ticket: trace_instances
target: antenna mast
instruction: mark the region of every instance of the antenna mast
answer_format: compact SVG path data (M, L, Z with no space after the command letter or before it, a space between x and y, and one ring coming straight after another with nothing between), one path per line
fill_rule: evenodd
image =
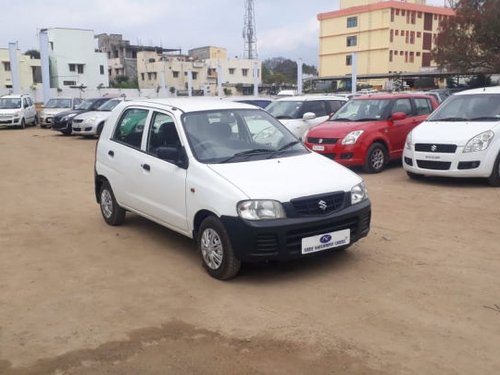
M255 25L254 0L245 0L245 6L244 25L243 29L244 49L244 54L246 58L251 59L257 59L256 30Z

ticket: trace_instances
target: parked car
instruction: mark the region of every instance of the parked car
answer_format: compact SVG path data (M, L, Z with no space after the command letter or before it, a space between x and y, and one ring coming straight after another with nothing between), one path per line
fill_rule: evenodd
M0 126L25 128L27 124L36 125L38 119L34 102L29 95L23 95L12 94L8 95L0 96Z
M403 158L403 166L410 178L421 178L425 175L455 177L476 177L487 178L490 184L494 186L500 186L500 86L494 87L469 90L456 93L450 97L424 122L415 128L407 137Z
M55 98L51 98L39 113L39 118L40 126L44 128L47 127L51 127L55 115L64 111L75 109L83 100L79 98L65 97L59 97Z
M305 145L312 150L330 158L345 166L362 166L367 173L377 173L382 171L391 159L400 159L403 151L406 136L416 125L425 120L428 116L438 105L434 98L425 95L411 94L377 94L356 97L352 99L327 121L309 131L305 138Z
M278 99L265 108L267 111L285 125L297 138L302 139L307 130L323 122L347 102L347 98L340 96L321 96L312 95L308 96L291 96Z
M72 134L86 136L99 136L106 120L109 116L112 110L120 103L124 100L124 97L111 99L103 104L94 111L90 111L79 114L74 117L72 121Z
M111 225L123 224L127 210L136 213L195 240L205 268L210 275L219 279L227 279L236 275L242 262L306 257L314 253L347 247L368 234L371 211L366 188L361 178L353 172L306 149L283 125L264 110L247 104L207 99L175 98L124 102L115 108L106 122L97 144L95 167L95 195L105 222Z
M86 99L79 105L73 110L70 110L58 113L54 118L52 126L52 130L58 131L66 135L72 135L72 122L73 118L79 114L86 112L95 110L108 101L113 98L107 97L100 97L98 98L94 98Z
M244 103L251 104L257 106L261 108L266 108L269 104L273 102L273 99L267 97L253 96L233 96L225 98L227 99L227 100Z

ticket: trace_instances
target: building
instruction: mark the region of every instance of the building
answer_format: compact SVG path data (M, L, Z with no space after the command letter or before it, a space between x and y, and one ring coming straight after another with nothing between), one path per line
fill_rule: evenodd
M71 87L92 88L105 87L109 86L107 55L97 51L97 48L93 30L66 28L51 28L42 30L47 32L49 45L48 50L50 70L50 87L61 89Z
M99 51L106 53L108 60L108 72L110 80L115 80L117 76L123 76L127 77L129 81L133 81L137 80L137 53L143 51L158 53L171 52L176 52L180 53L181 51L177 49L167 49L159 47L136 45L131 45L129 40L124 40L121 34L107 34L103 33L95 36L98 41L98 47Z
M219 47L208 46L189 50L187 55L150 52L150 51L138 52L137 59L138 80L140 88L155 88L168 87L171 92L176 92L181 95L185 94L188 88L189 72L192 72L192 90L199 93L203 92L213 95L217 95L217 72L220 71L223 87L227 93L252 94L254 82L254 65L257 70L257 84L261 83L261 61L255 60L232 58L228 58L226 49Z
M380 1L376 0L341 0L339 10L319 14L317 17L320 23L320 41L319 72L320 78L339 77L352 74L352 62L357 60L357 75L381 75L390 73L417 72L434 68L431 53L441 22L448 17L455 16L452 9L425 5L425 0ZM369 80L371 85L381 87L385 86L387 80L383 78Z
M41 84L41 66L40 59L33 58L29 55L22 54L21 51L17 50L17 57L19 77L21 92L27 93ZM3 93L4 89L12 89L11 64L9 52L9 48L0 48L0 89Z

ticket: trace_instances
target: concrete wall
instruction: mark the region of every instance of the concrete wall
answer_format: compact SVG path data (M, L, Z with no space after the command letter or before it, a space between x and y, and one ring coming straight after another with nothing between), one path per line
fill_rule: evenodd
M21 90L30 90L33 85L37 86L41 85L34 82L33 72L33 68L40 69L40 59L33 59L29 56L23 54L18 49L17 53L18 67ZM10 64L9 48L0 48L0 90L5 89L12 86L11 71L5 71L6 62Z

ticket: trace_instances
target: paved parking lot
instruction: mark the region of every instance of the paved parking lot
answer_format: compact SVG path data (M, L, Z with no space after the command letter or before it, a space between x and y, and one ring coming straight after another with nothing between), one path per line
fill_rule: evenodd
M134 215L129 215L123 227L105 226L93 195L93 164L95 140L60 136L49 130L32 128L24 130L0 130L0 216L0 374L61 374L265 373L418 374L475 374L500 373L500 189L489 187L485 181L431 179L420 182L410 181L397 164L379 175L365 175L373 206L372 233L347 251L300 262L246 266L237 279L225 283L210 278L202 269L192 241ZM322 176L303 176L312 182Z

